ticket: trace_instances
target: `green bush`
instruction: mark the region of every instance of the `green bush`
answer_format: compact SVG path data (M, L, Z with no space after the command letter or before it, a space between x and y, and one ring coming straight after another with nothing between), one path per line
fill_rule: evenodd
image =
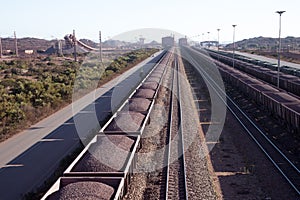
M80 67L81 62L66 61L56 64L53 62L51 57L41 58L34 61L15 60L0 62L0 69L3 69L2 74L5 77L0 80L0 141L4 138L7 133L14 130L15 127L21 128L25 124L29 124L35 122L49 111L59 108L62 104L71 100L75 80L76 78L76 89L80 90L89 91L96 88L99 81L105 77L105 80L109 80L113 75L129 66L133 66L138 62L155 52L157 50L151 49L145 50L137 50L126 54L117 58L106 68L96 60L93 62L85 63ZM28 69L28 73L23 73L21 69ZM25 75L32 78L21 77Z

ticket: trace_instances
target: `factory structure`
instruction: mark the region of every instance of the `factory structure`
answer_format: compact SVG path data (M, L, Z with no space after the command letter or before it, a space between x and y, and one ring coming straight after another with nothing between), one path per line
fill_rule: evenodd
M188 45L187 38L188 37L183 37L185 38L180 38L179 41L179 45L182 46L187 46Z
M171 47L175 45L175 41L174 36L165 36L167 37L163 37L162 40L162 47L165 48ZM188 45L188 41L187 37L182 37L184 38L179 38L178 43L181 46L186 46Z
M162 44L163 48L166 48L174 46L175 43L174 38L173 36L166 36L168 37L163 37L162 40Z

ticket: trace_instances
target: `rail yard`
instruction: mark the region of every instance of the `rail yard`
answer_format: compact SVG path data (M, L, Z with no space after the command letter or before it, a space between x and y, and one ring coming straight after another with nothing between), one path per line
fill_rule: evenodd
M49 190L42 199L83 199L87 197L94 199L220 199L257 199L268 198L275 199L278 195L285 199L296 199L299 195L299 136L299 99L296 93L272 86L272 84L240 69L242 65L233 69L230 64L215 52L211 58L203 49L181 47L171 47L163 52L157 62L141 82L131 89L115 112L107 122ZM241 144L250 149L253 154L242 149ZM217 108L220 113L216 115L212 110ZM235 130L228 131L230 126L235 126ZM263 113L264 120L259 119ZM219 156L225 153L230 155ZM231 177L229 181L225 177Z
M55 172L59 161L71 153L80 144L84 146L74 157L56 180L42 189L36 197L26 195L28 198L48 200L66 199L241 199L297 199L300 195L299 161L300 125L300 77L298 69L286 68L278 74L275 65L240 56L233 58L231 53L204 48L187 46L186 38L181 38L181 46L174 45L174 37L166 37L163 42L164 48L128 71L118 80L113 80L95 92L79 98L77 106L72 105L76 111L74 115L63 117L63 124L49 129L43 136L32 138L39 142L27 145L28 149L11 161L9 155L4 157L0 172L1 184L1 199L14 199L23 198L26 193L40 186ZM19 135L5 141L2 145L14 144L24 138L18 139ZM72 45L76 45L76 37L68 34L65 39ZM94 51L98 50L80 42L79 45ZM41 126L34 126L32 130L45 129ZM27 148L22 146L13 153L17 155L21 148ZM47 126L47 118L43 126Z
M5 1L1 2L0 55L0 200L300 200L300 40L299 13L300 1L276 1L266 0L238 1L203 0L179 1L166 0L140 1L135 0L117 1L94 0L86 1L29 1Z

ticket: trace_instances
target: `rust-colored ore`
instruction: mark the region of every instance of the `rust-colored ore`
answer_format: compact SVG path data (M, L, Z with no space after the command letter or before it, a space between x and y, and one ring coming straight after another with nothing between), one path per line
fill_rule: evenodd
M158 83L156 82L150 82L146 81L148 82L144 82L141 86L140 88L143 89L149 89L156 90L158 86Z
M73 199L80 200L110 200L113 196L114 192L114 188L108 185L99 182L89 181L81 181L83 182L79 182L71 183L65 186L58 191L50 195L47 199L48 200L75 200Z
M100 137L96 143L92 144L90 148L79 162L75 166L72 172L110 172L121 171L125 164L128 156L134 143L134 140L129 138L129 137L117 135L105 135L107 136Z
M129 100L128 104L124 105L126 106L121 110L124 111L132 111L141 112L145 112L149 109L151 102L150 100L143 98L133 98Z
M145 115L142 114L138 112L130 111L126 111L128 112L122 112L118 113L118 114L108 126L105 130L106 131L114 131L131 132L135 132L139 131L139 130L142 125Z
M143 98L152 99L154 97L155 91L151 89L138 89L134 95L134 97L139 98Z
M265 95L272 99L273 100L280 103L297 103L300 101L297 98L293 97L290 95L286 93L282 92L277 92L279 93L266 93Z
M147 81L151 82L155 82L159 83L160 82L160 78L158 77L151 77L151 75L148 79L147 77Z
M258 84L256 85L250 85L250 87L254 88L259 91L262 92L278 92L278 90L273 87L269 85L263 84Z

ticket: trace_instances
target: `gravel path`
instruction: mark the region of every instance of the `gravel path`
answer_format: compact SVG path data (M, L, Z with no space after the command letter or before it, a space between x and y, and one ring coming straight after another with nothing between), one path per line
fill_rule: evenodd
M183 131L185 143L186 152L185 153L186 159L187 181L187 185L189 192L189 199L203 199L207 200L214 199L218 199L218 195L215 190L216 190L216 186L214 184L210 162L210 158L205 144L204 135L199 123L198 115L196 106L193 102L194 100L190 85L187 79L183 66L182 60L180 60L181 69L180 71L182 75L180 79L181 79L181 92L183 113Z

